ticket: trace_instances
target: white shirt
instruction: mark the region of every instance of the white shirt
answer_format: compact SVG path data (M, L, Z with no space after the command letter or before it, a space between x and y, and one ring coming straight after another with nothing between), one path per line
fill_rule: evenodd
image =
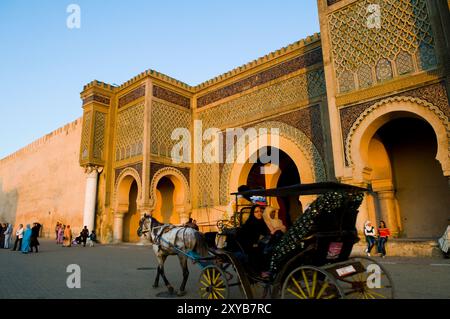
M23 238L23 234L24 230L23 227L19 229L16 231L16 237L17 235L19 239L22 239Z
M365 226L364 228L364 232L366 236L375 236L375 228L373 226L369 227Z

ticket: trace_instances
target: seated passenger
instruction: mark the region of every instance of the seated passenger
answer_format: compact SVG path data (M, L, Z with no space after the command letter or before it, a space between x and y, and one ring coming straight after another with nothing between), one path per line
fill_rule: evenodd
M253 206L249 217L245 224L241 227L238 238L239 243L242 245L242 248L249 258L249 263L253 270L260 271L268 261L264 262L263 249L259 244L260 240L268 235L270 235L270 231L263 219L263 207L259 206Z

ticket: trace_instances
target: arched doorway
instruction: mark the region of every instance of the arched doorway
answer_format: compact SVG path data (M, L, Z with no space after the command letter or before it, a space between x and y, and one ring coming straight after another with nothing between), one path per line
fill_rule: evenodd
M262 188L266 189L293 185L301 182L300 179L299 170L294 162L284 151L271 147L258 150L258 157L257 162L252 165L247 177L247 185L251 188ZM290 225L292 220L294 220L302 208L298 201L292 201L292 198L272 198L270 204L271 205L279 209L279 217L285 225ZM278 169L270 172L272 174L263 174L263 167L267 165L262 162L260 158L268 158L267 152L274 152L275 151L279 153ZM299 212L291 217L289 213L295 210Z
M123 221L123 242L138 242L139 238L137 234L137 230L139 226L140 215L138 212L137 207L138 187L136 181L133 181L130 187L129 194L128 207L128 211L125 213Z
M181 224L187 222L191 208L190 201L190 193L188 179L179 169L172 167L164 167L156 172L151 181L151 195L152 203L151 214L158 220L162 222L174 224Z
M164 223L179 224L180 220L179 216L175 212L175 207L174 200L175 186L168 176L163 176L159 181L156 188L156 207L152 215L159 221Z
M370 141L368 153L368 162L371 173L372 184L377 194L377 215L382 219L388 219L391 225L397 223L400 237L417 238L432 238L440 235L448 217L448 207L450 207L450 191L447 180L443 173L440 163L436 160L437 146L437 140L436 135L431 125L421 118L413 114L394 114L393 118L378 129Z
M140 216L137 206L141 199L140 176L138 172L132 168L125 168L118 177L115 187L114 202L114 213L113 236L114 242L119 243L123 241L134 242L138 242L137 232Z

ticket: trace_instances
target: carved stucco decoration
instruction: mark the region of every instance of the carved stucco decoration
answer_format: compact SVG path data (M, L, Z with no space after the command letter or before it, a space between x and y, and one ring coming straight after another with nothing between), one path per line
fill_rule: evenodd
M119 194L119 188L123 180L128 176L130 176L136 181L138 190L137 201L138 202L140 202L142 198L142 194L141 190L142 186L141 178L139 173L136 169L129 167L127 167L121 171L116 180L114 188L114 193L113 197L114 209L117 214L118 210L122 210L125 208L121 207L120 207L122 203L120 203ZM128 192L126 195L127 199L129 195L129 193Z
M309 166L314 175L315 181L326 181L326 173L324 164L320 153L308 137L301 131L291 126L281 122L275 121L268 121L257 124L254 128L257 130L260 128L279 128L279 135L293 142L304 155L308 163L304 164ZM229 183L231 171L233 164L227 162L223 167L220 179L220 201L223 205L227 204L229 197ZM236 158L237 154L241 153L248 144L252 142L250 139L245 145L242 143L237 143L238 147L234 153L235 156L233 163ZM226 161L229 162L230 158Z
M394 103L403 102L404 104L409 103L422 107L433 114L438 120L446 129L447 145L447 154L443 154L444 150L440 147L438 147L438 153L436 157L441 163L445 171L449 161L450 151L450 126L449 119L440 108L431 103L421 99L409 96L397 96L391 97L379 101L363 111L355 121L350 129L345 142L345 155L348 166L354 166L355 162L353 156L355 151L352 148L352 144L354 139L355 133L368 116L375 112L380 107ZM392 112L403 111L396 108L392 108Z
M156 207L156 197L157 199L156 191L159 181L164 177L175 177L175 183L173 180L175 187L175 195L174 193L175 201L175 210L177 205L183 205L184 211L190 210L190 201L191 197L189 184L184 174L179 170L173 167L165 167L158 170L153 176L150 186L151 197L150 198L150 211L154 210ZM180 190L180 184L183 187Z

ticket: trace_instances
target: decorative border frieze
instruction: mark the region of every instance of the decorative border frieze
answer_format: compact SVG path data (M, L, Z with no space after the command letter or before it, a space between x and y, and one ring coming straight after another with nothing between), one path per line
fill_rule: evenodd
M323 60L321 47L318 48L271 68L219 89L202 96L197 99L197 107L200 108L225 98L242 92L257 86L271 81L296 71L322 62Z
M118 107L120 108L127 104L131 103L132 102L137 99L145 96L145 85L143 85L126 94L123 97L119 98Z
M169 90L166 89L159 86L153 85L153 96L171 103L190 109L190 99L186 97Z
M91 102L97 102L106 105L110 106L110 99L107 97L101 95L95 94L93 94L83 99L83 105L85 105Z

